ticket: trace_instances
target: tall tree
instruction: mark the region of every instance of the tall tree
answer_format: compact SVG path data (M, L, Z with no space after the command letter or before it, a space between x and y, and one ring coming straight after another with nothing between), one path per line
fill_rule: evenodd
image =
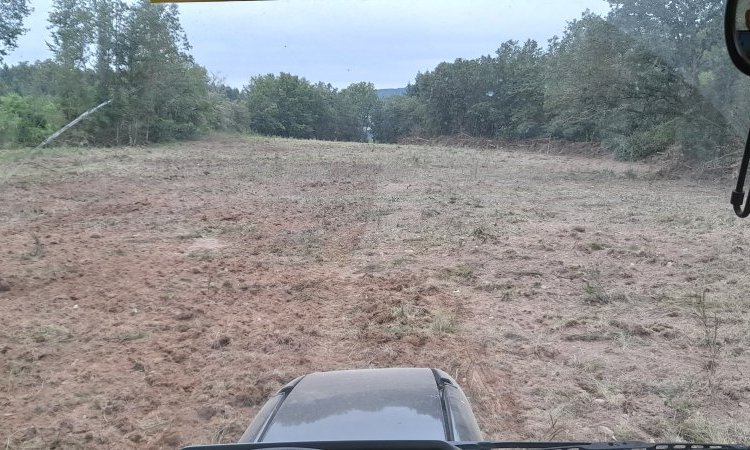
M59 66L53 61L48 59L44 61L38 61L34 63L22 62L13 66L7 67L0 67L0 94L15 93L24 96L58 96L58 87Z
M608 0L612 7L609 20L641 45L657 55L670 66L691 86L697 90L693 95L694 101L688 103L685 113L692 111L690 124L684 127L686 145L700 151L702 146L711 146L717 139L711 138L708 143L704 142L706 135L720 136L715 132L723 126L726 118L736 125L737 98L743 98L748 94L737 94L747 88L747 83L742 75L732 67L725 55L723 25L725 0L672 0L664 2L645 0ZM701 112L707 107L709 111L700 119ZM720 110L724 117L713 117ZM698 120L705 123L694 124L691 120ZM748 112L743 104L739 109ZM723 55L717 61L716 55ZM718 127L709 127L713 123Z
M93 67L96 74L96 88L99 101L109 99L116 84L115 73L118 68L117 56L120 51L120 46L125 38L124 34L128 11L127 5L121 0L92 0L91 8L93 12L92 31L93 36L92 40L95 45Z
M251 128L263 134L278 135L286 137L305 138L316 137L316 122L321 113L321 89L316 90L306 79L286 73L282 73L277 76L272 74L252 78L244 93L251 120L250 124Z
M28 0L3 0L0 4L0 62L2 62L4 56L17 47L17 38L27 30L23 27L23 20L32 12L28 6Z
M418 74L415 83L409 90L409 95L417 97L424 103L427 113L427 123L429 131L434 134L446 134L465 133L482 136L529 137L540 133L543 125L544 71L542 50L535 41L530 40L522 45L515 41L506 41L496 52L495 57L485 56L472 60L459 59L452 63L441 63L433 71Z
M202 67L196 65L188 53L189 45L180 23L176 5L151 5L148 0L139 0L133 4L120 0L55 0L50 17L52 40L49 44L59 68L57 80L58 93L66 116L69 120L99 103L112 99L111 105L90 118L76 130L84 129L95 142L106 144L128 143L133 144L188 138L203 130L217 113L210 99L208 74Z
M562 39L553 43L546 82L545 109L549 118L548 129L553 135L576 140L590 140L602 142L613 150L617 156L626 159L639 159L664 150L679 143L687 156L703 157L713 154L726 137L727 125L723 119L674 68L643 45L621 31L611 23L595 15L586 14L581 18L570 23Z
M373 83L363 82L358 82L350 85L341 91L341 96L345 105L351 108L353 114L356 121L356 125L359 129L359 135L358 140L365 140L368 132L372 125L372 116L379 102L378 96Z
M452 134L466 132L466 114L472 105L487 98L486 93L492 91L494 84L493 78L482 76L485 72L482 66L489 66L493 64L491 58L485 57L478 60L457 59L454 63L441 63L432 71L418 74L414 84L409 91L410 95L415 95L425 103L428 113L428 125L431 131L436 134Z
M423 134L425 131L427 120L427 111L424 102L414 95L410 96L399 95L386 98L375 110L373 116L373 125L372 132L376 141L392 143L397 141L400 137Z
M119 116L116 133L117 139L125 135L128 143L143 143L192 137L203 129L211 112L208 87L209 79L205 69L195 64L187 52L190 47L179 21L179 15L176 5L150 4L148 0L140 0L130 10L125 21L121 45L116 51L116 65L118 69L118 87L113 105Z
M633 38L637 39L653 52L661 57L669 64L681 72L692 85L698 86L698 77L702 69L709 60L709 53L714 46L723 42L722 24L724 0L676 0L664 1L642 0L608 0L612 8L609 18L612 23Z
M54 0L49 17L49 26L52 42L47 44L57 61L66 68L84 70L90 57L89 50L93 40L92 27L93 16L89 2L85 0Z
M95 99L92 84L91 73L87 69L92 41L92 22L93 16L87 0L54 0L49 17L49 28L51 32L51 41L47 44L60 68L58 76L59 94L66 119L71 120L91 107Z

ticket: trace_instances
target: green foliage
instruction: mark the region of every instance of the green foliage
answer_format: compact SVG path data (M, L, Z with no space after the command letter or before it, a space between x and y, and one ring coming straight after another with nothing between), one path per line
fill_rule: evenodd
M545 67L545 58L536 41L529 40L522 47L513 41L506 42L498 50L496 59L500 69L498 74L502 81L492 98L497 106L506 105L509 111L499 131L502 136L514 138L523 138L536 136L542 133L545 118L543 108L544 99Z
M685 0L666 2L660 2L648 0L608 0L612 8L608 18L610 23L629 36L638 38L643 43L647 43L651 52L658 56L670 66L678 70L690 85L697 86L698 77L703 68L710 59L709 50L718 44L723 45L723 13L725 4L724 0Z
M493 93L496 88L493 78L490 74L492 70L493 60L487 56L476 60L467 60L459 59L452 63L441 63L433 71L417 74L414 85L409 88L408 95L416 98L425 105L427 131L432 134L455 134L465 132L465 124L467 111L475 103L489 99L489 93Z
M674 123L685 109L685 101L693 101L694 91L668 66L657 57L635 42L611 24L597 16L588 14L570 24L563 38L551 45L546 88L545 109L549 117L547 130L551 135L572 140L600 141L611 148L618 157L626 159L638 159L663 150L675 143Z
M272 74L252 78L249 84L245 89L246 104L250 115L250 128L262 134L301 138L308 138L313 137L314 133L313 123L318 112L313 110L316 92L307 80L282 72L278 77Z
M409 90L409 95L415 97L425 105L427 115L426 131L431 134L447 134L466 133L479 136L529 137L537 135L542 131L543 123L544 78L543 53L535 41L530 40L520 46L517 41L509 41L502 44L494 57L487 56L472 60L459 59L452 63L440 63L434 71L418 74L415 83Z
M15 93L24 96L56 96L60 92L58 82L61 68L58 64L51 60L40 61L32 64L25 62L9 67L8 66L0 67L0 95Z
M689 110L679 118L676 133L676 141L686 158L699 160L706 160L722 156L731 137L731 132L722 115L717 112L708 102L699 100L693 109Z
M494 136L499 134L499 126L503 119L503 115L502 110L497 109L493 103L489 101L484 101L473 104L465 113L465 129L469 134L477 136Z
M207 118L207 124L210 129L223 131L238 132L248 131L250 119L247 107L240 100L240 90L227 86L217 80L212 80L209 85L208 101L211 106L211 113Z
M374 127L376 139L392 142L415 131L430 135L468 134L474 136L514 138L549 136L570 140L599 142L608 147L620 159L642 159L678 145L686 157L703 159L717 156L732 130L718 109L737 102L724 94L726 84L747 87L721 69L714 72L699 65L711 55L694 47L713 48L705 29L715 27L718 10L715 2L707 1L706 8L699 13L673 5L633 0L619 3L607 20L590 13L570 22L562 37L552 39L546 52L533 41L503 43L493 56L440 64L432 71L418 74L407 94L413 100L384 105ZM659 42L655 51L668 53L673 42L680 40L691 49L682 49L680 54L693 65L670 65L671 58L664 58L627 33L639 29ZM701 94L710 90L722 94L723 102L709 101ZM671 12L701 23L686 25L674 21ZM424 115L415 121L407 120L408 111L423 111ZM690 84L693 72L703 85ZM681 34L687 32L695 34L689 39Z
M4 56L8 55L10 51L16 48L18 37L26 31L23 27L23 20L30 14L30 10L28 6L28 0L3 0L0 4L0 62L2 62Z
M643 0L610 0L612 9L606 19L587 12L569 24L561 37L552 39L545 50L534 41L506 41L491 55L439 64L431 71L419 73L405 94L381 100L372 83L355 83L342 90L287 73L254 76L241 92L216 80L192 60L176 6L152 5L146 0L54 0L50 20L52 60L0 68L0 95L4 100L2 145L28 144L107 99L113 102L66 134L65 140L103 145L138 144L193 138L208 130L247 131L297 138L394 142L405 136L465 134L491 138L522 139L541 136L602 143L619 159L641 159L675 148L689 158L708 159L721 154L734 130L742 130L750 111L746 98L750 82L731 67L724 51L721 30L721 0L688 0L662 3ZM0 8L0 57L14 44L28 10L26 0L7 0Z
M532 40L523 44L513 41L504 42L494 55L440 64L432 71L418 74L407 95L411 100L383 104L373 128L376 139L391 143L408 134L447 135L464 133L474 136L516 138L548 136L571 140L601 142L620 159L642 159L676 146L689 158L706 159L719 155L732 132L727 116L736 129L741 129L750 109L736 100L743 98L750 84L727 65L720 29L722 4L717 0L691 0L662 3L639 0L611 1L613 9L607 20L588 12L570 23L561 38L554 37L545 52Z
M750 86L749 80L734 68L726 55L723 32L723 15L725 2L718 0L683 0L679 2L649 2L641 0L610 1L613 7L607 19L641 45L648 46L649 50L670 66L688 88L679 91L679 105L675 107L675 142L687 158L710 159L721 155L727 141L736 131L744 134L750 106L743 101Z
M352 84L340 92L342 108L348 108L345 113L352 116L356 123L358 130L357 140L367 140L367 130L371 129L372 125L373 115L380 103L375 87L373 83L360 82Z
M54 0L49 17L52 41L49 46L58 62L66 68L84 69L88 56L88 46L92 40L91 27L93 18L91 10L86 3L78 0Z
M34 146L40 143L49 135L62 125L63 117L59 104L51 97L25 97L15 94L0 96L0 146L7 147L16 145L27 146Z
M379 102L373 85L369 83L359 83L351 85L340 92L329 84L319 83L314 85L304 78L284 73L253 77L242 93L242 101L246 106L249 119L248 128L262 134L298 138L312 138L330 140L366 140L366 130L369 126L372 114Z
M55 0L50 17L54 61L22 66L10 70L11 80L0 84L0 89L15 91L26 90L35 95L42 93L58 96L66 120L70 121L83 112L111 98L111 104L67 134L63 139L83 140L102 145L139 144L192 138L221 122L220 115L227 112L221 103L224 99L220 96L213 96L207 71L194 63L188 53L189 45L179 22L178 10L175 6L153 5L144 0L130 4L121 0ZM52 92L44 92L44 85L51 86ZM52 79L54 83L42 82Z
M676 141L676 126L675 122L665 122L644 131L638 131L628 134L619 134L610 138L605 140L605 144L612 150L618 159L627 160L636 160L645 158L660 153L666 152Z
M395 142L401 137L421 134L425 126L427 114L425 106L419 99L413 96L393 96L384 100L382 104L374 111L372 132L375 139L380 142Z
M205 130L213 110L209 97L209 78L205 69L195 64L187 53L189 46L179 22L176 5L152 5L146 0L142 0L126 11L119 48L113 54L114 65L117 69L117 81L111 90L114 100L110 113L107 137L119 143L139 144L192 138Z
M314 87L318 97L316 104L317 113L314 126L316 139L333 140L362 141L365 137L360 121L362 117L358 115L360 111L355 104L350 102L350 97L342 95L342 92L334 88L329 84L317 83Z

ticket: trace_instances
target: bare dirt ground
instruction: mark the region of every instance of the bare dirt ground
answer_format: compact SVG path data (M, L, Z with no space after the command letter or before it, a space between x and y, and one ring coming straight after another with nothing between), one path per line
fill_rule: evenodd
M487 437L501 439L639 439L750 442L750 275L750 227L730 212L727 187L681 180L659 180L650 166L542 153L317 142L221 136L198 142L150 148L58 149L26 158L16 151L0 155L0 444L10 448L171 448L191 443L232 442L238 438L265 398L284 383L306 372L335 369L398 366L434 366L450 372L468 392Z

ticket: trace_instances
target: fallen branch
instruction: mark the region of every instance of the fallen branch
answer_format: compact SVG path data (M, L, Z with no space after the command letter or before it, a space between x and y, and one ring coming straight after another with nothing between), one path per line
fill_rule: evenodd
M50 136L43 142L34 149L39 149L50 143L66 131L81 121L88 116L92 114L101 108L111 103L113 99L110 99L83 113L76 118L72 121Z

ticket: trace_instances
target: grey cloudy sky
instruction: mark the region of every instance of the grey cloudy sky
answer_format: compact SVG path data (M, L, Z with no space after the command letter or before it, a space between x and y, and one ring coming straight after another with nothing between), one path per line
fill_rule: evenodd
M455 0L380 0L284 1L264 2L189 3L180 5L181 20L193 48L191 52L198 62L233 86L241 87L254 75L284 71L303 76L314 82L325 80L340 88L357 81L371 81L379 88L403 87L412 80L418 71L430 70L440 62L491 54L503 41L534 39L544 44L551 37L562 33L567 21L579 17L585 9L604 14L609 10L605 0ZM30 30L19 42L19 48L5 59L8 64L47 58L50 54L45 43L49 38L46 21L52 0L30 0L34 11L26 24Z

